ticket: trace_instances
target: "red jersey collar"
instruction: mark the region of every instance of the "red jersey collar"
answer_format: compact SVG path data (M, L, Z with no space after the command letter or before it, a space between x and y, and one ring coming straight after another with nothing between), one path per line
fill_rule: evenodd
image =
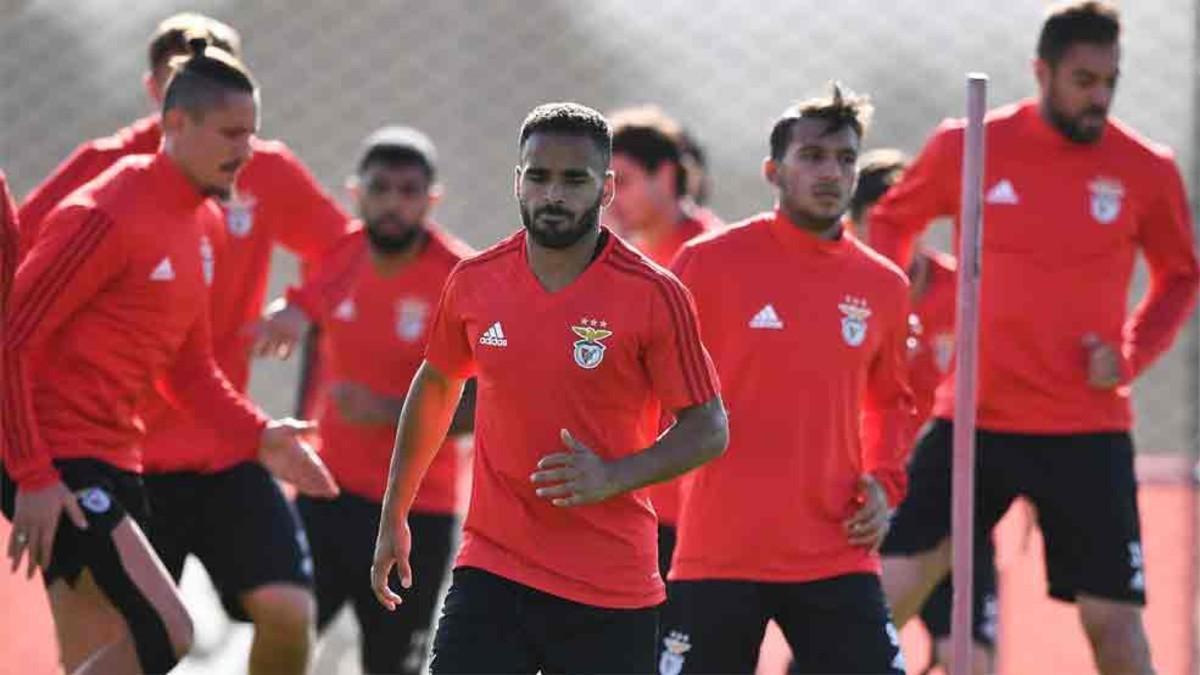
M1104 133L1096 143L1078 143L1070 140L1048 122L1042 115L1039 101L1030 97L1018 103L1018 115L1024 128L1032 139L1049 145L1057 149L1062 149L1070 151L1088 151L1104 144L1107 138L1112 132L1112 121L1106 121Z
M154 157L148 167L150 173L154 178L157 187L158 197L173 203L194 207L205 201L208 197L200 193L192 182L185 175L174 160L167 155L165 151L160 150Z
M777 207L772 218L768 221L768 226L773 235L782 243L791 250L828 255L840 255L849 249L848 231L844 221L839 238L832 240L823 239L793 223L783 211Z

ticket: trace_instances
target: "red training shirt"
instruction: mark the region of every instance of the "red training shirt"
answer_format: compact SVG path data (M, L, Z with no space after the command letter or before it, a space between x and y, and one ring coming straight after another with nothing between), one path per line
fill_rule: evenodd
M601 607L636 608L659 605L666 597L657 567L656 518L643 489L584 506L563 509L536 495L530 479L541 456L564 451L559 429L565 429L604 458L618 458L645 449L655 442L662 414L709 402L718 394L716 375L700 339L691 296L675 277L647 260L605 229L606 240L597 258L567 287L552 293L545 290L529 267L523 230L459 265L448 280L431 334L426 358L433 367L453 378L478 377L472 492L457 566L477 567L568 600Z
M471 254L470 248L432 224L424 248L401 268L384 277L372 263L365 231L359 229L345 235L313 281L289 292L289 301L306 311L320 327L324 381L317 385L321 393L333 382L346 381L365 386L375 394L403 400L424 355L430 324L445 282L456 264ZM346 422L327 399L318 404L322 458L341 488L371 501L382 503L395 436L395 422L372 427ZM444 514L461 513L465 508L468 463L460 451L460 438L448 437L423 478L413 506L413 512Z
M909 352L909 381L914 395L916 414L913 427L918 430L931 417L936 389L949 373L953 363L957 289L957 262L953 256L931 249L924 249L918 254L925 259L924 285L919 298L913 303L912 312L917 322Z
M879 572L878 555L849 543L842 523L859 508L857 480L866 472L878 478L892 507L905 495L907 457L911 438L912 398L907 384L908 286L903 272L845 231L838 240L824 240L798 227L779 211L758 215L725 231L702 237L683 247L674 268L694 294L705 341L716 365L730 422L730 441L726 454L692 472L685 494L670 579L725 579L799 583L857 572Z
M981 294L979 333L978 426L991 431L1050 434L1129 430L1132 420L1128 385L1102 391L1088 386L1084 335L1091 333L1122 350L1127 381L1142 372L1168 347L1192 308L1200 280L1185 190L1169 149L1144 139L1120 122L1111 119L1097 143L1072 143L1043 119L1034 100L992 110L986 117ZM915 162L871 211L871 244L896 261L908 261L914 240L934 217L959 215L964 121L950 119L938 127ZM1149 291L1130 317L1126 315L1126 301L1136 255L1141 250L1150 271ZM953 378L949 376L938 390L933 415L953 417Z
M212 360L208 300L214 253L208 234L217 233L220 214L213 203L201 196L169 157L162 153L125 159L52 209L14 279L4 347L5 367L3 383L5 464L20 486L36 490L56 479L52 458L96 458L128 471L142 471L141 442L144 432L138 406L160 379L170 388L172 397L220 430L227 449L240 462L254 457L266 418L232 388Z

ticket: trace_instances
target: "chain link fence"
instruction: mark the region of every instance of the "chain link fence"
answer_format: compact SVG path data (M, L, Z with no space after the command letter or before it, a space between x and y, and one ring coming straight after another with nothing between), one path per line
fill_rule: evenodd
M790 101L819 92L833 78L873 97L877 116L867 146L895 146L914 153L941 117L962 115L965 71L988 72L992 106L1034 93L1031 58L1045 2L1038 0L940 2L924 0L818 2L814 0L579 1L361 0L351 3L215 0L0 0L0 163L19 199L82 140L108 134L150 110L141 85L147 38L159 20L177 11L199 11L228 22L242 33L247 60L263 87L262 136L283 139L303 158L326 187L340 197L360 139L381 124L406 123L425 130L439 146L446 196L437 217L474 246L486 246L519 226L511 190L518 126L530 107L549 100L577 100L602 110L635 103L656 102L683 122L708 149L714 186L712 207L729 222L771 206L771 191L759 175L770 122ZM1121 3L1125 24L1122 73L1115 113L1148 136L1173 147L1189 184L1193 186L1195 9L1191 0L1140 0ZM1195 446L1197 333L1193 321L1177 345L1136 385L1137 441L1142 452L1186 453ZM273 413L289 412L295 375L290 366L267 364L256 368L252 392ZM281 255L272 281L275 293L294 277L294 265ZM1139 298L1145 283L1142 273L1130 297Z

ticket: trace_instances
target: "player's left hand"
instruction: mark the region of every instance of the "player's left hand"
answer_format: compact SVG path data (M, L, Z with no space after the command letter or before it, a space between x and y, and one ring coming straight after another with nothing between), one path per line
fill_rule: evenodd
M572 436L566 429L560 431L562 442L571 452L547 455L539 460L536 471L531 476L530 480L536 487L537 496L551 501L555 506L568 507L594 503L608 498L620 492L612 465Z
M843 524L851 545L866 547L873 551L878 551L890 527L890 511L888 507L886 493L876 478L869 474L863 474L858 481L859 495L857 500L863 505Z

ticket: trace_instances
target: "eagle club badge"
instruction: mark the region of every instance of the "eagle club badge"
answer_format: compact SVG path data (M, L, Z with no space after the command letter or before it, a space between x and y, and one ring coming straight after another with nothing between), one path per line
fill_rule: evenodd
M229 233L234 237L243 238L249 235L253 226L253 215L257 200L251 195L243 193L235 193L223 204L226 218L226 222Z
M1090 211L1093 218L1101 224L1109 224L1116 220L1120 213L1124 191L1123 185L1116 179L1098 177L1088 184L1090 195Z
M871 314L866 299L847 295L838 306L843 315L841 322L842 337L849 346L856 347L862 345L866 337L868 327L867 320Z
M424 330L430 306L424 301L414 298L404 298L397 301L395 307L395 329L399 338L407 342L413 342L420 338Z
M688 635L677 631L671 631L663 640L664 649L660 656L659 667L659 675L677 675L681 672L685 662L686 654L692 647Z
M594 369L599 366L603 359L606 349L602 341L614 333L607 329L607 322L599 320L584 318L579 325L571 326L572 331L581 338L573 344L573 356L577 365L585 369Z

